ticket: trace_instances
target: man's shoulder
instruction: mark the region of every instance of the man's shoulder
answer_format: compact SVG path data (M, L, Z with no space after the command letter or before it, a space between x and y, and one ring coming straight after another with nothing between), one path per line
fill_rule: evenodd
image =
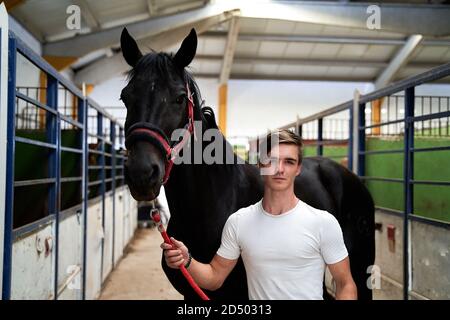
M241 208L232 214L231 214L229 218L238 219L243 216L249 216L249 215L257 212L259 208L261 200L259 201L246 207Z
M312 206L300 200L304 209L305 210L313 217L315 218L323 221L324 220L326 221L331 219L335 219L335 217L330 213L328 211L319 209Z

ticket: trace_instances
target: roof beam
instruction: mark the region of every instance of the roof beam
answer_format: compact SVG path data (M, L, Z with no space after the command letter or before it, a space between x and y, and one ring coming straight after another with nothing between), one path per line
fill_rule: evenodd
M182 41L193 27L194 27L199 35L214 26L228 20L238 12L232 11L230 12L226 12L192 23L187 23L177 28L166 31L137 41L138 45L142 48L150 47L156 51L160 51ZM94 84L98 84L130 69L130 68L125 62L120 51L110 57L105 57L100 59L86 67L76 72L74 78L75 83L81 84L79 83L88 82Z
M161 4L158 9L160 13L165 14L171 14L200 7L205 5L205 1L201 0L194 1L190 0L187 0L179 2L166 4L162 3Z
M194 24L199 21L220 15L225 12L232 12L234 7L214 4L206 6L202 8L173 15L157 17L127 25L128 30L137 39L144 39L159 34L168 32L173 29L180 27ZM90 52L107 47L118 46L123 25L105 30L101 30L87 34L80 34L75 37L45 44L43 50L45 55L52 55L61 56L68 55L80 57Z
M388 45L402 45L405 43L405 39L379 38L346 37L331 35L330 36L324 35L297 35L275 34L240 33L238 39L238 40L249 41L263 41L286 42L298 42L321 43L346 44ZM209 31L201 36L207 38L223 38L227 36L227 32L221 31ZM450 44L449 40L447 44Z
M243 57L238 56L233 58L234 63L249 64L253 63L270 64L295 65L303 65L307 66L312 65L316 66L343 67L357 67L380 68L388 68L389 63L381 61L355 60L343 60L305 59L290 58L270 57ZM408 64L408 67L414 68L429 69L433 68L439 65L438 63L432 63L429 62L425 63L414 63ZM223 59L223 57L218 55L197 55L194 60L211 61L219 61Z
M232 3L238 3L242 13L242 17L267 19L288 20L292 21L337 26L367 29L367 19L373 15L367 13L368 3L353 3L325 2L306 2L281 1L273 2L261 2L256 6L252 3L241 1ZM382 4L378 3L381 18L380 31L397 32L409 35L414 34L420 34L432 36L443 36L450 35L450 7L446 5L397 4Z
M85 0L74 0L74 4L79 6L81 11L81 14L85 21L87 25L92 31L100 29L100 25L88 4Z
M383 87L390 83L393 80L400 69L407 64L413 53L423 39L423 35L411 35L408 39L404 46L396 53L394 57L389 64L378 77L375 82L375 90Z
M155 2L157 0L147 0L147 7L149 14L150 17L155 16L157 12L157 8Z
M237 40L248 41L262 41L285 42L306 42L311 43L344 44L355 44L378 45L404 45L408 38L388 38L366 37L352 37L346 36L324 35L297 35L275 34L242 33L240 33ZM450 39L424 39L420 44L434 46L450 46ZM227 36L227 32L223 31L209 31L202 34L202 38L224 38Z
M298 76L287 76L269 75L247 74L231 74L230 77L231 80L275 80L277 81L281 80L290 81L328 81L351 82L372 82L374 78L368 77L357 77L353 78L345 77L324 77ZM215 73L214 74L200 73L194 73L195 78L217 79L220 75Z
M348 77L323 77L301 76L287 76L265 75L243 74L231 74L230 77L231 80L263 80L286 81L318 81L322 82L326 81L335 82L372 82L375 80L370 77L356 77L352 78ZM220 76L217 74L194 73L195 78L216 79ZM450 77L446 77L433 81L433 84L450 84Z
M222 64L219 81L220 84L224 84L227 83L230 74L237 42L238 37L239 33L239 17L233 17L230 22L230 25L228 33L228 37Z

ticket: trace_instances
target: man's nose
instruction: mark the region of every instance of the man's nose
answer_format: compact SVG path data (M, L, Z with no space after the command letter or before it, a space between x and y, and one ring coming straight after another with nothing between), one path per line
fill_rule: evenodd
M284 168L285 170L284 166L283 161L279 160L281 161L278 161L277 172L279 174L283 174L284 172Z

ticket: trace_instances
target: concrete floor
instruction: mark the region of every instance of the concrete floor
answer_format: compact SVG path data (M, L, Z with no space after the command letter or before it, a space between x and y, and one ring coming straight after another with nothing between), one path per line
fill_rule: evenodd
M146 229L139 228L136 232L135 236L127 248L122 259L106 281L104 288L99 299L104 300L180 300L184 298L171 286L160 265L161 255L161 250L159 246L162 241L162 237L156 228Z

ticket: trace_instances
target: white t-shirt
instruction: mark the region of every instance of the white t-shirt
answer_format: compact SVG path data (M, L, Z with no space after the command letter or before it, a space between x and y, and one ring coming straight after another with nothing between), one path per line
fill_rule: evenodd
M246 269L249 294L249 299L265 299L269 300L278 299L323 300L323 281L326 264L335 264L348 256L340 226L335 217L326 211L315 209L300 200L293 209L279 215L273 215L263 210L262 201L248 207L240 209L229 217L223 229L221 246L216 253L222 257L233 260L241 255Z

